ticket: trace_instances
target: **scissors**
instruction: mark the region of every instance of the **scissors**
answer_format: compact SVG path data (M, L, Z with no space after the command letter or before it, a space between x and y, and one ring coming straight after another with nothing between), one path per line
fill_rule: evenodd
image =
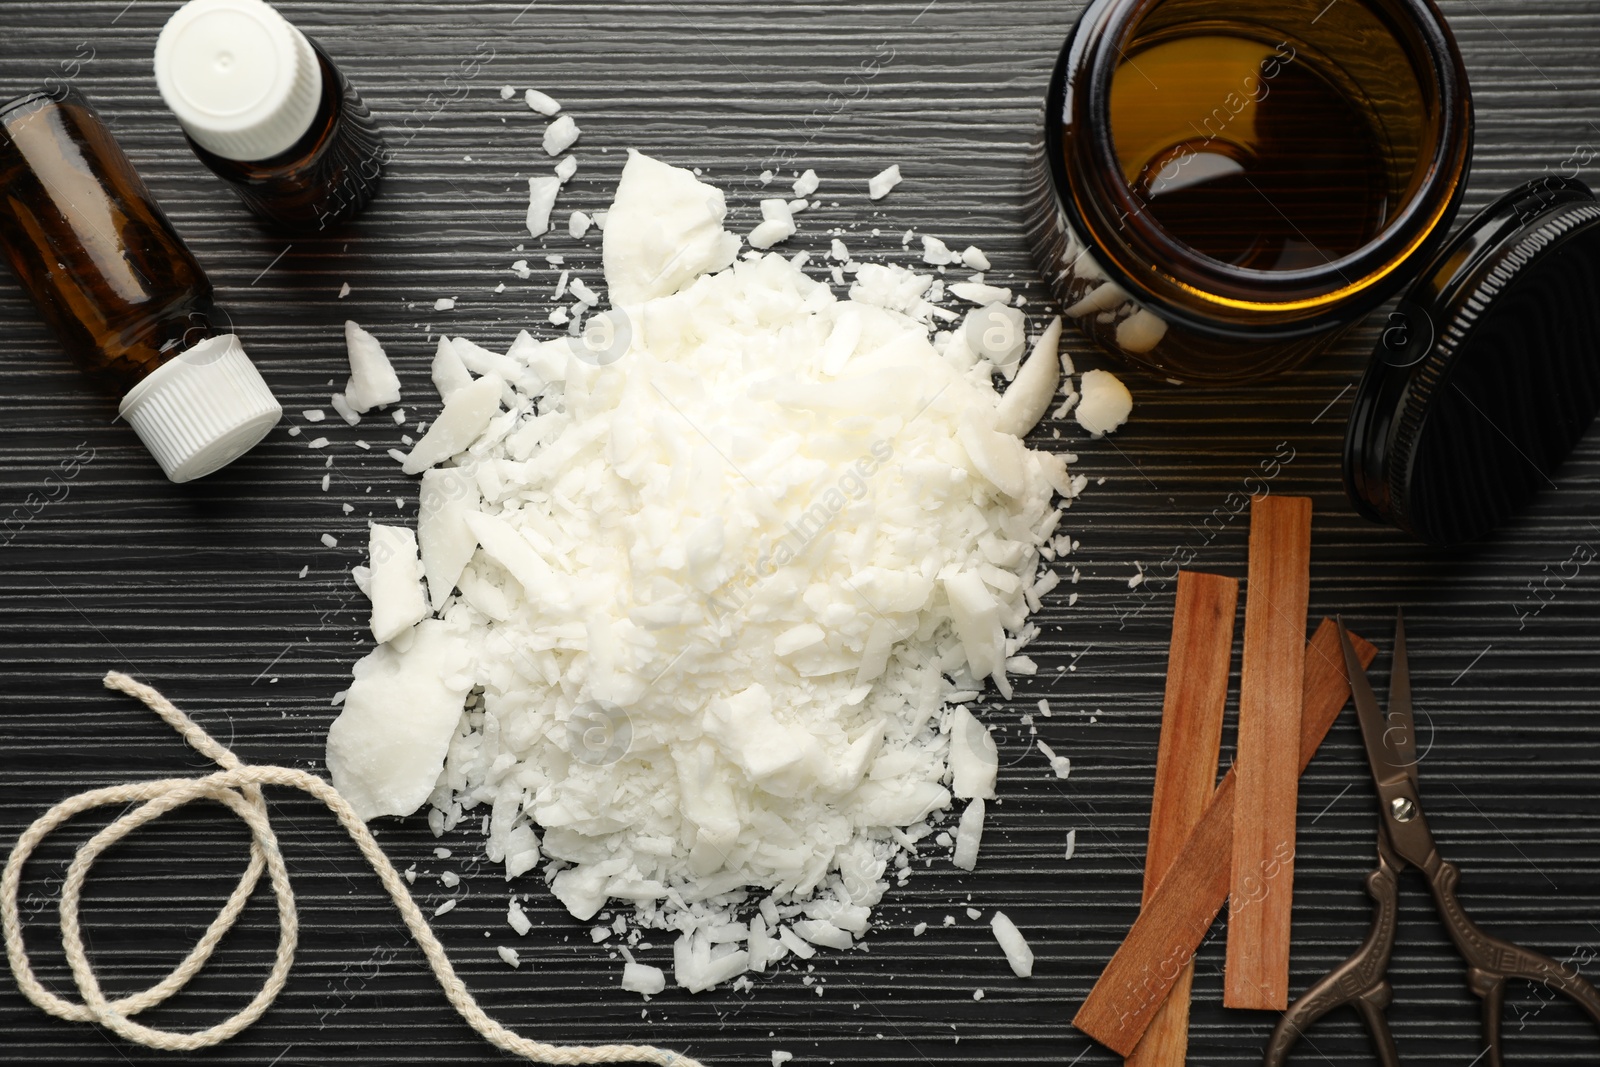
M1376 903L1372 929L1357 952L1292 1004L1277 1026L1266 1048L1265 1067L1282 1067L1290 1050L1306 1029L1335 1008L1352 1004L1367 1024L1381 1067L1399 1067L1399 1055L1384 1013L1392 1000L1392 988L1386 976L1395 940L1399 874L1409 866L1419 869L1426 879L1440 917L1466 965L1469 989L1484 1001L1484 1067L1502 1067L1501 1023L1507 979L1523 979L1567 996L1600 1025L1600 993L1572 968L1484 932L1467 917L1455 894L1460 869L1441 858L1427 823L1419 797L1416 750L1403 618L1397 617L1387 713L1381 709L1341 620L1338 626L1348 675L1379 802L1378 868L1367 877L1366 887Z

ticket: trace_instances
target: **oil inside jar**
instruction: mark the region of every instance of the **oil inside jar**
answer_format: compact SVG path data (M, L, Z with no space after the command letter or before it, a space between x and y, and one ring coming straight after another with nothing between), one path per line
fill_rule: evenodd
M1166 233L1203 256L1242 269L1284 271L1318 267L1355 252L1381 232L1393 209L1392 154L1368 104L1355 88L1289 42L1268 44L1223 28L1135 44L1114 74L1110 102L1112 140L1121 168L1133 194Z

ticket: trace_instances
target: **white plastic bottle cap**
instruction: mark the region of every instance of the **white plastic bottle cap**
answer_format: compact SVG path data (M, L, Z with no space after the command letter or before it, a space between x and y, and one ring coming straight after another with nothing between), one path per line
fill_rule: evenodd
M203 340L149 375L123 398L118 412L132 427L171 481L181 483L205 476L232 462L256 445L281 420L282 408L233 333Z
M236 161L257 161L282 153L308 131L319 110L323 77L317 58L305 36L264 0L191 0L170 17L156 42L155 73L160 94L190 137L202 147L219 156Z

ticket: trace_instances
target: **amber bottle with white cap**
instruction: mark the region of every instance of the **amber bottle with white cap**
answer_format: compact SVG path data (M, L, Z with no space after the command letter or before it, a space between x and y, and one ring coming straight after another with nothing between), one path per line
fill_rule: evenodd
M370 110L324 51L263 0L190 0L167 21L155 49L155 75L162 97L178 119L196 156L211 170L234 186L244 203L262 219L280 228L314 232L341 223L360 211L377 190L386 149Z
M174 483L191 481L227 465L258 443L281 418L281 407L232 332L219 331L211 284L98 114L74 88L52 93L36 90L0 106L0 251L70 355L123 396L119 411Z

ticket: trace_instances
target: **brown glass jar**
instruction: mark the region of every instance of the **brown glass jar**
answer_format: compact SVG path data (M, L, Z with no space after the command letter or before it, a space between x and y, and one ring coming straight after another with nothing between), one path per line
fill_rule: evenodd
M322 230L348 220L363 208L378 189L386 150L379 128L366 104L323 49L262 0L190 0L170 18L158 40L154 68L162 96L178 118L190 147L203 164L230 184L253 213L277 228L301 232Z
M1168 379L1197 383L1232 383L1285 371L1320 352L1405 286L1446 240L1467 179L1472 141L1472 115L1465 71L1453 38L1431 0L1097 0L1086 9L1066 42L1050 83L1043 132L1030 164L1028 233L1036 255L1067 316L1098 344Z

